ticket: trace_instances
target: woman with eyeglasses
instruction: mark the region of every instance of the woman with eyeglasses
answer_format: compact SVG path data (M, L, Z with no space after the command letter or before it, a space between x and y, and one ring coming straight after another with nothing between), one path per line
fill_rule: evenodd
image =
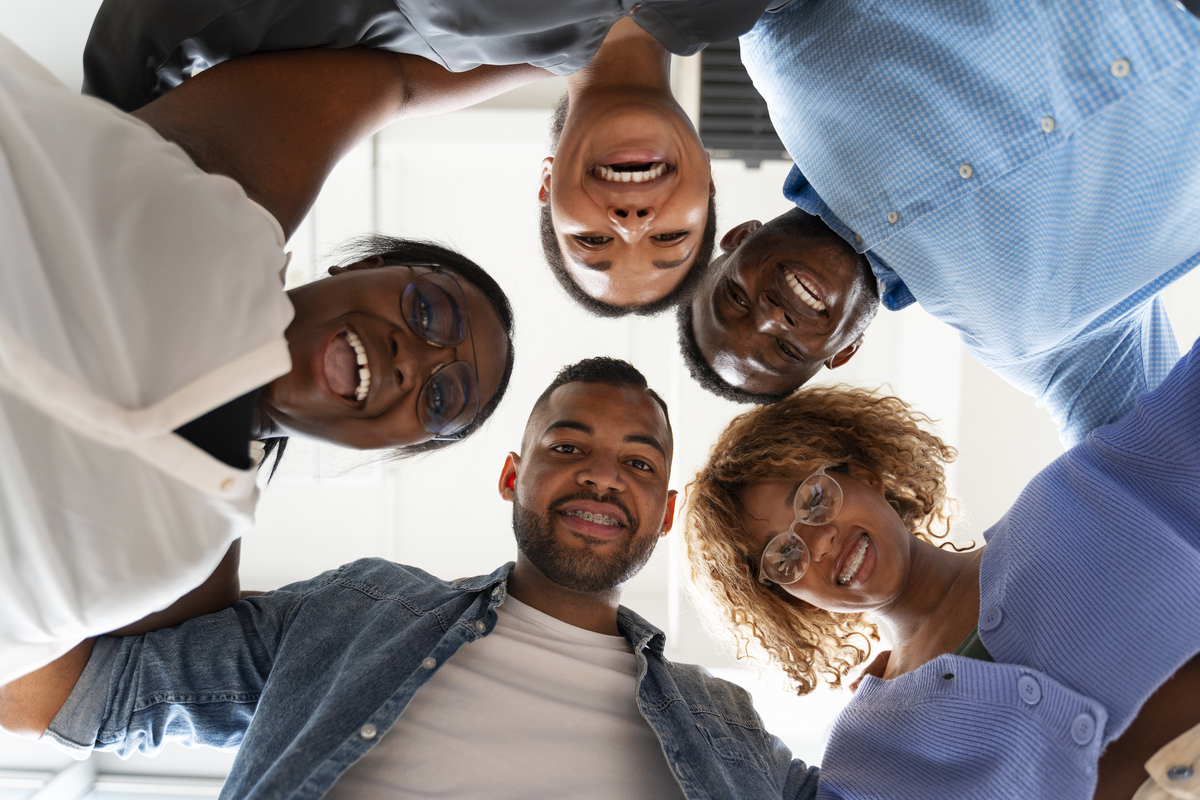
M257 493L255 441L302 435L350 447L408 454L442 448L471 434L491 415L505 393L513 366L513 316L504 291L483 269L457 252L429 243L374 236L354 242L345 261L320 280L283 292L284 246L339 157L364 137L395 119L453 109L543 74L524 66L453 75L417 57L367 50L301 51L248 57L217 66L132 116L66 89L9 41L0 39L0 214L0 537L0 686L49 662L85 638L136 623L146 631L227 606L238 599L238 539L251 526Z
M1200 342L1124 420L1099 429L1032 479L1008 513L985 533L986 547L961 553L941 542L950 526L944 467L957 453L927 429L929 420L896 398L848 387L812 387L736 418L721 435L690 489L686 538L693 580L736 636L740 653L757 652L782 668L800 695L822 683L837 686L868 657L880 620L893 632L894 647L876 658L833 728L823 759L820 798L1156 798L1200 796L1200 473Z

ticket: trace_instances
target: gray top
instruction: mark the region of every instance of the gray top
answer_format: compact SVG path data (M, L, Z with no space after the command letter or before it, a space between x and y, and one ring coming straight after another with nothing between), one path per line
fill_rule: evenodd
M315 47L341 48L360 45L422 56L459 73L483 64L500 65L528 63L564 76L582 68L598 50L609 28L627 14L673 53L690 56L711 42L730 40L749 30L767 7L783 7L789 0L455 0L146 0L105 0L97 15L84 52L84 90L132 112L203 69L233 57L256 52Z

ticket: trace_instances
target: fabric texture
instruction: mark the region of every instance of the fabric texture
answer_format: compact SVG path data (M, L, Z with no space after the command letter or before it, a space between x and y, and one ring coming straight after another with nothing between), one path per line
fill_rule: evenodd
M787 0L508 0L446 0L434 3L416 0L104 0L93 26L84 54L85 90L131 112L202 70L233 57L258 52L313 47L341 48L359 45L422 56L458 73L483 64L500 65L529 63L563 76L588 64L614 22L628 15L673 53L690 56L710 42L730 40L749 30L771 1L775 6Z
M447 583L419 569L368 558L289 587L238 602L232 608L140 637L99 639L82 677L43 737L81 758L93 750L156 752L166 740L240 749L221 797L321 799L342 773L377 743L439 666L493 630L512 564L487 575ZM819 771L793 759L783 743L764 730L746 691L695 666L673 663L664 658L665 635L628 609L620 608L617 623L637 659L636 699L639 709L656 734L672 771L689 798L814 798Z
M800 0L780 13L768 14L741 40L743 59L795 164L783 191L799 208L820 218L870 259L885 307L896 310L914 302L955 328L973 356L1049 409L1067 446L1079 442L1091 429L1121 418L1140 393L1159 384L1178 356L1177 344L1156 293L1200 262L1200 28L1200 22L1171 0L1102 0L1090 3L976 0L957 3Z
M588 631L551 617L509 596L496 608L497 620L490 634L462 648L431 675L384 737L337 781L324 800L413 800L448 796L461 800L522 800L545 797L567 800L615 799L678 800L684 797L656 735L639 710L636 700L637 660L627 639Z
M174 429L272 380L291 368L284 331L293 314L278 277L286 261L280 227L231 180L204 174L180 150L143 124L107 104L67 90L10 42L0 37L0 285L0 508L0 684L49 662L86 637L122 626L168 605L209 576L234 539L250 526L256 493L254 469L233 469L173 433Z
M1200 341L1157 389L1143 396L1124 420L1096 431L1036 476L1006 515L988 531L981 566L980 635L996 664L947 654L891 681L867 676L834 727L823 761L820 798L1092 798L1100 752L1126 729L1150 695L1200 650Z

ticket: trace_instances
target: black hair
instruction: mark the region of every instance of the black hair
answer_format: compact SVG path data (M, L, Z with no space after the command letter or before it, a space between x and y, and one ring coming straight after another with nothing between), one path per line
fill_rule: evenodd
M692 378L706 390L720 397L734 402L767 405L777 402L788 396L792 392L772 393L754 393L736 387L721 378L706 361L696 341L693 326L692 302L683 302L676 309L678 329L678 341L683 359Z
M617 318L632 314L651 316L658 314L679 303L689 296L708 270L716 244L717 220L714 185L710 190L707 211L707 220L687 274L672 291L663 297L645 304L630 306L619 306L591 297L578 285L567 269L564 256L558 242L552 219L550 194L548 189L539 216L539 232L544 256L554 276L569 297L593 315L608 318ZM550 134L551 153L556 152L569 111L569 94L563 93L552 111Z
M436 265L435 269L452 274L477 288L486 298L504 328L507 341L506 359L498 388L489 400L481 406L476 418L452 440L430 441L393 450L393 458L403 459L445 448L470 436L492 415L507 391L514 365L514 317L511 305L504 291L491 275L474 262L458 252L433 242L398 238L379 234L371 234L352 239L338 248L338 257L343 265L381 256L385 265L419 264ZM274 475L287 445L287 436L264 439L266 454L277 453L268 480Z
M643 390L655 400L663 412L670 434L671 426L667 404L649 385L644 375L635 367L626 361L606 356L599 356L582 360L573 364L563 367L534 403L533 411L537 410L547 401L554 390L565 384L578 382L619 387L631 387L639 390Z

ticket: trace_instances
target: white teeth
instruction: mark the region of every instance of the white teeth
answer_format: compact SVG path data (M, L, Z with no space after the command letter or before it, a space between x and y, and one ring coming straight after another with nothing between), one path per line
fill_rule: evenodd
M630 182L639 183L656 179L666 172L668 165L664 162L655 162L650 169L636 172L618 171L606 165L599 165L593 169L593 176L611 182Z
M581 511L566 512L566 515L573 516L593 523L609 526L619 526L622 524L617 520L602 514L594 514L590 512Z
M358 371L360 382L355 391L356 400L360 402L366 398L369 392L371 381L371 377L366 350L358 336L351 330L347 330L345 334L348 342L356 353L356 362L361 367Z
M795 295L803 302L815 310L820 311L826 310L826 305L817 298L817 292L813 286L789 270L785 270L785 279Z
M869 540L868 535L864 534L858 547L843 573L838 577L838 583L844 585L854 578L862 564L869 544Z

